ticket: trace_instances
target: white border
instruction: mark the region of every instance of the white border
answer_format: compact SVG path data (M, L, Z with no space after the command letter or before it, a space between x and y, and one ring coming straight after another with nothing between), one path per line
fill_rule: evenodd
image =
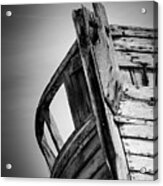
M78 185L79 186L83 186L83 184L86 186L91 186L104 185L113 184L116 186L120 184L124 185L128 185L132 184L138 186L139 184L143 184L144 186L148 186L156 184L161 186L163 183L162 173L163 173L162 168L163 170L163 148L161 148L161 144L163 140L163 122L162 124L163 118L163 113L162 115L163 107L162 105L163 101L163 89L161 85L162 84L163 76L163 54L162 50L163 50L162 44L163 38L163 27L160 20L163 20L163 1L161 0L156 0L159 4L159 180L155 182L135 182L117 181L104 181L84 180L63 180L49 179L39 178L41 179L35 178L28 178L30 179L24 178L0 178L0 185L3 186L15 186L19 185L24 186L28 186L31 184L40 185L38 186L43 186L48 183L48 186L59 186L65 186L63 185L70 186L74 186ZM49 1L41 0L1 0L1 5L6 4L38 4L53 3L74 2L91 2L87 0L82 1L80 0L73 1L71 0L59 0L61 1L55 0L47 0ZM94 0L94 2L96 1L97 2L101 0ZM105 1L107 0L103 0L103 2ZM116 1L118 0L113 0Z

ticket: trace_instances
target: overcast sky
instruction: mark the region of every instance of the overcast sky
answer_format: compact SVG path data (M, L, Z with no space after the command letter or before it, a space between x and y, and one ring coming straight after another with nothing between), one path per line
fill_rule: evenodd
M49 175L47 167L36 141L34 127L35 112L40 97L44 89L52 75L68 51L75 39L75 32L72 20L72 10L80 7L80 4L52 4L46 5L32 5L3 6L2 9L2 161L2 170L4 171L4 175L14 176L35 177L48 177ZM113 3L104 3L108 15L109 23L114 24L139 26L152 28L153 24L153 2L143 2L121 3L115 2ZM55 106L53 112L56 120L60 125L61 134L67 139L68 135L72 129L71 119L67 113L68 107L65 93L63 87L54 102ZM13 169L6 171L5 166L6 163L13 163ZM10 9L13 13L11 17L6 17L5 12ZM147 14L141 14L141 8L147 8ZM91 8L91 4L84 4L89 8Z

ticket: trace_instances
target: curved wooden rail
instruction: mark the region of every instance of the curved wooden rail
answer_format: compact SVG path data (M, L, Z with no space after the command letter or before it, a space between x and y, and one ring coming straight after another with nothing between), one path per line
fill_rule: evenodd
M77 49L77 45L76 40L73 45L64 59L61 64L58 68L45 89L42 95L38 105L36 113L35 126L35 131L37 140L40 148L43 154L48 165L50 171L51 171L54 164L56 158L53 152L47 142L47 140L44 134L44 125L46 124L49 131L52 139L56 148L56 152L57 150L58 154L63 145L63 142L61 138L57 132L57 130L55 122L49 110L49 106L54 97L62 84L64 83L63 80L63 72L65 69L71 57L76 53Z

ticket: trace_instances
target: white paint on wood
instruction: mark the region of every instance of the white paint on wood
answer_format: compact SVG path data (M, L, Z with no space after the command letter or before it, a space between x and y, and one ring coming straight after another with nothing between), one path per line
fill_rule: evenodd
M153 156L157 154L158 148L157 151L154 149L154 146L157 146L158 140L153 141L137 139L129 139L123 138L122 140L124 144L124 146L126 153L131 154L136 154L146 156Z
M133 118L117 115L114 116L114 122L115 120L116 124L120 125L121 124L130 124L139 125L143 125L154 126L158 124L158 120L157 119L152 121L148 120L140 119Z
M155 132L153 131L157 131L157 127L155 124L155 127L151 125L141 125L127 124L123 124L125 125L121 125L120 128L121 136L126 137L134 137L139 138L150 139L154 139L158 136L157 133L158 132L153 133Z
M154 68L157 62L158 62L157 55L157 54L154 55L149 53L149 54L144 53L132 52L116 51L115 52L115 57L114 57L116 61L119 65L120 66L127 66L131 67L142 66L141 64L145 64L148 66L146 67ZM114 44L114 41L113 42Z
M154 91L155 91L153 87L151 85L150 87L148 86L149 87L143 86L138 88L134 86L130 85L125 85L125 92L124 90L125 95L126 95L133 98L137 99L148 100L150 101L152 97L153 99L154 97Z
M140 171L141 174L141 171L144 167L145 172L143 173L149 173L154 174L158 169L158 163L157 165L158 160L158 156L157 156L154 158L140 156L134 155L127 155L128 165L129 163L129 169L133 171Z
M132 173L130 173L132 181L133 180L146 181L151 181L156 180L154 178L156 177L153 175L143 174L135 172Z
M119 107L120 109L118 110L118 114L122 116L125 116L133 118L137 118L149 120L154 120L156 116L154 114L154 109L158 108L157 107L157 103L155 106L152 106L145 102L140 101L128 100L122 100L124 101L120 101L120 105Z

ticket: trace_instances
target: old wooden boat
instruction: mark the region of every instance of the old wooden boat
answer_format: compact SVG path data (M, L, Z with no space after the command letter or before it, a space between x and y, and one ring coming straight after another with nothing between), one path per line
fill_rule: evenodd
M157 178L158 172L158 168L157 164L158 158L157 142L158 144L157 125L158 118L157 112L157 29L152 29L114 25L109 26L103 4L95 3L93 6L93 12L91 12L84 7L73 12L73 19L77 35L77 39L51 79L43 93L38 106L36 114L36 135L39 146L45 158L50 171L50 177L59 178L105 179L144 180L153 180ZM58 132L57 126L51 113L49 106L62 84L65 86L72 115L74 123L75 130L64 144L62 139ZM47 142L44 132L44 125L47 125L49 131L57 152L56 156Z

